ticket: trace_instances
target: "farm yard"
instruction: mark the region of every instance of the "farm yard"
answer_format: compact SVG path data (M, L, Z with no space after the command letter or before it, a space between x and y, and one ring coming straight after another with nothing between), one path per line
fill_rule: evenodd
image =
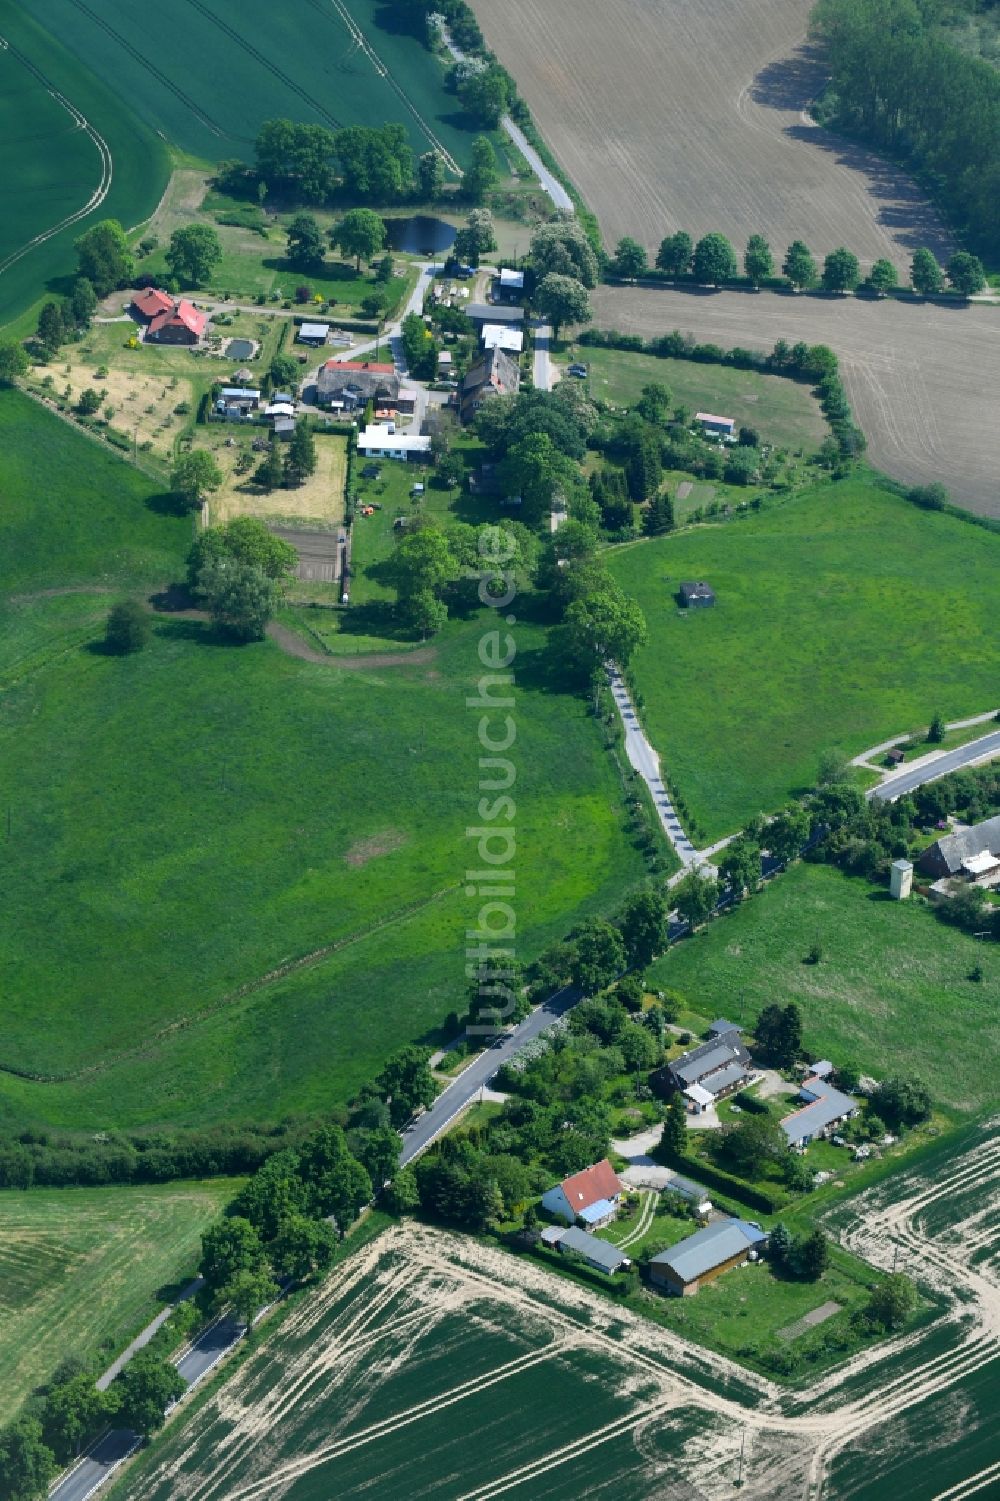
M959 307L834 298L601 288L593 295L596 325L651 337L677 329L702 341L770 350L778 339L828 344L838 355L841 374L857 419L868 440L868 456L875 465L906 486L941 481L957 503L984 515L1000 516L1000 430L992 419L991 391L1000 383L1000 308L987 305Z
M0 1343L0 1422L7 1422L36 1385L48 1379L60 1363L70 1356L107 1361L164 1306L157 1291L195 1274L202 1231L216 1218L234 1191L234 1180L218 1179L210 1182L141 1187L0 1192L0 1307L5 1335Z
M644 699L643 721L666 769L707 840L734 832L756 813L776 810L796 790L814 786L821 754L832 747L850 756L941 711L948 720L985 711L994 703L998 655L994 602L1000 579L1000 538L957 517L922 511L862 475L823 485L752 515L658 540L626 544L607 553L612 574L645 611L650 640L631 661L635 682ZM718 599L713 610L679 610L675 596L681 580L709 581Z
M753 1L736 9L720 0L692 7L675 0L613 0L583 9L573 0L473 0L473 8L489 44L515 77L542 134L598 219L609 246L626 234L655 249L664 235L683 228L696 237L720 230L741 249L751 234L761 233L783 252L792 240L802 238L821 255L844 243L866 263L885 256L902 264L920 244L944 254L951 240L913 182L891 164L813 125L803 111L824 85L823 70L804 45L811 0Z
M849 1360L810 1387L790 1392L760 1377L521 1256L517 1263L487 1244L417 1227L394 1228L347 1261L320 1292L290 1308L273 1335L126 1472L113 1493L118 1501L251 1501L266 1494L298 1501L368 1494L376 1452L381 1495L569 1498L583 1494L644 1498L680 1492L718 1498L731 1493L744 1447L743 1489L761 1501L799 1501L808 1497L872 1501L897 1473L910 1501L932 1501L955 1476L982 1471L1000 1456L986 1393L997 1364L1000 1300L994 1265L966 1252L965 1232L996 1199L1000 1154L985 1129L930 1149L921 1163L828 1213L847 1246L885 1271L900 1252L938 1301L943 1317ZM935 1440L931 1466L894 1436L929 1415ZM751 1268L729 1273L730 1281L754 1274Z
M1000 1060L1000 1031L993 999L1000 984L1000 964L989 947L942 923L924 905L890 901L885 891L825 865L798 864L768 886L760 895L689 941L676 945L652 966L651 979L658 985L679 991L703 1017L722 1015L750 1028L765 1004L795 1002L801 1009L807 1046L819 1056L856 1061L862 1069L880 1075L890 1069L916 1073L927 1083L939 1108L952 1117L968 1117L1000 1104L997 1071ZM822 962L807 966L803 960L814 943L822 948ZM985 969L984 983L967 976L977 962Z

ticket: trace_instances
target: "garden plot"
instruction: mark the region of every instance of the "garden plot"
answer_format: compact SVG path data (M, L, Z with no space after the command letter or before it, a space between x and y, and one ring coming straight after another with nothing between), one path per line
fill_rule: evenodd
M107 419L111 428L124 434L141 448L148 444L157 457L170 458L176 438L189 421L196 399L193 380L162 369L151 369L142 360L143 350L116 352L114 363L105 365L92 358L83 358L77 347L69 346L65 352L68 358L48 367L34 367L33 385L50 375L52 379L51 396L71 406L76 406L84 390L93 389L101 396L101 407L96 415Z
M821 254L845 243L866 262L885 256L902 265L918 244L945 253L950 239L912 180L868 151L816 127L803 111L823 86L823 69L803 46L811 0L751 0L736 7L723 0L614 0L583 6L576 0L472 0L487 41L517 80L541 131L597 216L609 245L628 234L653 249L664 235L682 227L695 236L721 230L741 248L752 233L762 233L782 252L793 239L802 238Z
M679 1493L728 1498L741 1464L745 1494L768 1501L875 1496L869 1478L841 1486L839 1467L862 1451L883 1478L903 1469L907 1482L897 1493L921 1501L938 1496L940 1468L922 1480L913 1451L894 1442L893 1433L932 1403L961 1404L965 1421L936 1436L937 1460L958 1476L996 1461L998 1444L987 1405L975 1406L974 1394L1000 1352L1000 1285L984 1269L974 1270L923 1229L923 1215L975 1183L982 1197L995 1197L1000 1183L1000 1144L981 1129L940 1146L934 1161L868 1193L843 1211L842 1238L886 1271L901 1252L942 1304L943 1317L852 1359L805 1390L791 1393L537 1265L479 1242L417 1227L395 1228L352 1258L318 1293L302 1301L236 1373L135 1465L120 1487L127 1501L256 1501L263 1497L303 1501L371 1495L480 1500L504 1495L567 1498L613 1491L628 1498Z
M343 522L347 459L347 440L339 435L317 435L315 443L317 464L315 472L300 486L290 489L276 489L268 493L253 485L250 478L265 455L251 450L252 439L268 438L268 429L249 425L245 428L221 423L197 431L195 446L211 448L225 477L222 487L210 497L209 508L211 524L222 524L244 514L287 526L304 521L326 528L338 528ZM250 461L253 467L239 471Z

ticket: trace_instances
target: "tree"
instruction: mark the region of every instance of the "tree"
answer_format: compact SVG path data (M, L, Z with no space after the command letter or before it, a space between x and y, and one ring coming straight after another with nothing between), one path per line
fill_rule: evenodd
M81 415L88 416L94 415L100 409L102 398L100 393L93 388L85 388L81 393L76 404L76 409Z
M83 1371L50 1387L45 1396L44 1413L44 1440L59 1458L65 1461L77 1455L85 1442L103 1426L114 1405L106 1393L97 1390L94 1379L89 1373Z
M389 1213L400 1215L414 1210L419 1204L419 1193L415 1175L412 1168L407 1166L400 1169L385 1192L384 1201Z
M403 611L407 623L425 640L439 632L448 620L448 607L427 588L415 592L405 600Z
M937 259L928 248L918 248L912 257L910 276L912 286L915 292L926 297L940 294L943 288L943 274Z
M835 292L850 292L856 288L860 279L860 269L858 258L844 247L839 247L825 256L822 277L824 290Z
M592 919L582 927L576 940L572 972L573 983L587 995L593 995L607 987L626 967L624 942L618 929L603 919Z
M301 1282L330 1266L336 1254L336 1233L329 1224L297 1214L288 1217L281 1223L276 1236L268 1249L269 1258L277 1276Z
M634 893L627 899L617 920L617 925L621 933L629 967L644 969L665 946L667 910L664 900L658 891L648 890Z
M211 453L206 450L193 449L179 458L173 468L171 476L172 489L192 509L200 507L208 493L215 491L221 486L223 477L218 465Z
M272 385L276 389L283 390L294 387L298 379L298 362L294 356L280 353L274 356L269 367L269 373Z
M203 1233L200 1272L210 1293L217 1295L241 1271L257 1272L264 1268L266 1259L262 1242L258 1231L250 1221L238 1215L232 1215L213 1224Z
M575 478L574 465L555 446L547 433L541 431L511 444L500 466L499 477L506 493L522 497L522 517L529 526L537 525L550 513L555 495L568 491Z
M17 379L27 373L30 363L26 352L20 342L9 340L0 341L0 387L12 387Z
M774 275L774 259L767 240L760 234L750 235L744 254L744 270L747 277L755 287L759 287L760 283Z
M294 432L285 453L284 470L285 484L290 487L298 486L316 470L316 459L315 442L311 427L307 419L301 419L296 424Z
M457 233L454 249L454 254L460 259L468 259L474 257L476 265L481 256L496 250L497 245L494 222L492 213L488 208L478 207L469 211L464 228Z
M496 185L499 175L495 153L489 138L479 134L472 143L470 164L464 175L462 184L465 195L473 203L482 203Z
M645 273L648 265L646 249L637 241L627 236L620 239L616 247L612 270L614 275L624 280L635 280Z
M297 124L286 118L263 121L255 142L255 151L258 175L271 188L279 187L294 201L320 203L328 197L334 185L332 161L337 139L327 127L314 124Z
M231 1207L236 1216L250 1221L264 1243L274 1240L282 1223L304 1211L307 1197L307 1191L300 1172L301 1160L297 1152L286 1150L274 1154L265 1161L236 1197Z
M700 239L695 246L693 261L693 273L696 281L702 284L716 285L737 279L738 270L734 250L728 239L719 233L709 233Z
M117 220L109 219L93 225L75 241L78 262L79 274L90 282L98 297L104 297L110 292L131 282L135 271L134 260L129 250L124 229Z
M874 1097L873 1103L878 1114L892 1126L912 1125L928 1118L931 1112L931 1099L930 1092L920 1079L914 1076L889 1076L880 1083Z
M41 1424L34 1417L22 1416L0 1434L0 1494L12 1501L40 1501L45 1496L56 1469L55 1458L51 1450L43 1441Z
M822 1230L816 1228L795 1242L792 1258L792 1262L796 1275L808 1281L816 1281L822 1276L829 1263L829 1242Z
M152 1434L163 1425L168 1404L178 1399L187 1389L186 1383L174 1365L149 1351L141 1350L131 1358L117 1379L115 1385L119 1400L118 1419L120 1425L142 1435Z
M555 273L547 273L535 289L534 300L537 310L553 327L554 336L558 338L561 328L566 324L581 324L590 322L592 315L586 289L581 282L572 277Z
M467 73L459 86L458 93L463 106L477 126L490 130L496 129L510 104L510 82L507 74L495 63L480 70Z
M675 1091L671 1097L666 1111L660 1145L661 1152L667 1160L682 1158L685 1154L687 1135L687 1115L681 1091Z
M321 270L325 259L325 243L320 225L312 214L300 212L292 219L287 231L287 259L292 267L303 272L315 274Z
M777 1122L769 1115L750 1115L741 1120L736 1126L725 1128L720 1149L723 1155L739 1175L749 1179L758 1177L768 1161L782 1161L788 1149L785 1136Z
M180 227L172 232L165 258L172 275L180 282L192 286L201 286L207 282L222 258L222 249L217 232L209 225L194 224Z
M112 607L107 619L105 634L105 645L110 652L120 655L132 654L141 650L149 643L150 631L148 615L139 603L133 600L126 600Z
M727 847L720 862L720 871L731 883L739 900L746 889L755 890L760 880L761 870L759 845L739 834Z
M790 1268L794 1242L791 1233L785 1225L779 1221L771 1229L768 1244L768 1255L771 1262L780 1272Z
M218 1305L230 1307L241 1322L251 1331L258 1313L277 1297L279 1290L269 1269L262 1267L255 1270L244 1269L236 1273L229 1283L218 1292Z
M936 481L927 485L911 487L907 492L907 499L912 503L929 510L943 510L949 504L949 497L948 492L944 485Z
M793 804L774 817L767 826L763 836L766 847L775 859L786 861L797 858L810 835L811 819L806 809L801 804Z
M656 258L656 266L671 275L686 275L690 271L693 252L693 243L690 235L683 231L679 231L662 239Z
M667 491L659 491L650 500L643 517L643 531L650 536L662 535L672 530L675 524L674 506Z
M850 764L840 752L832 748L824 751L820 756L817 777L818 785L822 787L833 787L842 785L849 780L851 773Z
M92 283L84 276L80 276L74 281L70 296L70 305L75 322L82 327L88 327L97 306L97 297Z
M330 234L331 242L346 255L355 256L357 270L360 271L362 260L369 262L386 246L386 229L384 221L373 209L357 208L349 211Z
M428 1107L436 1099L437 1087L427 1065L428 1051L411 1045L400 1050L389 1059L375 1080L375 1085L381 1096L388 1101L392 1124L397 1127L405 1125L415 1111Z
M635 404L633 410L650 426L664 426L671 418L671 393L668 387L659 382L649 382L642 387L639 399Z
M43 304L39 314L37 329L37 337L49 354L54 354L67 335L67 331L61 304L52 299Z
M672 899L678 911L694 926L704 922L715 909L718 899L718 881L710 874L703 875L700 870L690 869L672 893Z
M203 600L217 628L244 642L263 640L267 624L279 604L280 592L276 582L255 566L228 559L217 559L202 569L198 577L197 592Z
M800 1010L795 1002L790 1002L783 1008L775 1039L774 1056L779 1066L790 1067L798 1058L802 1051L802 1023Z
M417 181L420 198L429 201L435 201L440 195L445 183L445 164L441 153L435 149L421 155L417 164Z
M355 1133L350 1137L353 1153L365 1168L375 1186L380 1187L397 1173L401 1148L400 1137L387 1124L376 1128Z
M810 251L802 240L795 240L789 247L782 266L783 272L796 290L804 290L815 286L818 278L816 264Z
M253 477L254 482L269 493L283 485L285 476L284 462L278 440L273 438L268 449Z
M882 258L875 261L869 274L868 280L869 286L881 296L896 287L898 283L898 277L895 267L889 260Z
M980 259L968 251L957 251L950 259L947 266L947 277L953 288L967 298L981 291L986 283L985 273Z
M346 192L353 197L382 203L398 199L409 193L413 179L413 158L405 125L389 123L379 127L350 126L336 132L331 140Z
M626 667L635 650L647 643L648 635L645 617L637 601L624 594L615 583L569 605L565 618L565 638L569 656L582 672L589 674L596 670L609 658L621 668Z
M928 729L926 738L928 743L941 743L944 739L946 731L946 726L943 717L940 713L935 713L931 721Z
M459 565L446 534L435 526L427 526L404 534L390 561L388 570L401 600L407 600L424 590L435 595L459 576Z
M873 1289L866 1310L868 1319L890 1331L901 1328L908 1320L916 1307L917 1299L916 1289L909 1277L901 1273L895 1273L885 1276Z
M438 354L438 347L424 322L418 313L414 312L409 314L403 319L401 327L401 336L407 368L412 378L424 380L433 380L437 374Z
M596 287L599 271L597 257L582 227L575 218L560 216L536 229L530 243L530 256L537 280L541 281L548 273L572 277L589 289Z

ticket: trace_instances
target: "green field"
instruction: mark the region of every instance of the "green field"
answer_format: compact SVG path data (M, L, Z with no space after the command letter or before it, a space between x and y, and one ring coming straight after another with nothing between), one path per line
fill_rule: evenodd
M995 602L1000 582L1000 538L950 516L919 511L881 487L876 477L860 475L809 492L757 515L615 550L607 556L612 573L646 613L650 640L632 662L647 731L706 841L731 832L757 812L775 810L793 791L814 785L820 754L829 747L853 754L942 712L947 720L989 709L995 703L1000 646L995 626ZM709 581L718 596L715 608L681 612L674 598L681 580Z
M28 0L29 11L120 93L124 105L181 149L210 162L232 157L251 158L254 138L262 120L283 116L337 127L355 124L379 126L388 120L406 123L414 150L424 152L438 140L463 162L473 136L465 130L457 102L442 89L443 67L413 34L379 0L343 0L338 6L321 0L286 0L278 10L264 0L247 0L236 15L217 0L164 0L157 10L156 45L150 46L148 11L136 0L97 0L85 7L70 0ZM351 25L359 29L382 62L384 73L356 41Z
M0 1317L4 1334L0 1342L0 1422L6 1422L34 1387L49 1378L59 1364L70 1355L105 1364L161 1309L170 1286L196 1272L202 1230L218 1215L235 1190L233 1180L220 1179L209 1182L121 1188L0 1191Z
M0 0L0 35L8 45L0 51L0 140L4 154L4 210L0 227L0 327L37 301L73 268L72 241L94 220L115 215L129 227L153 211L168 178L168 153L151 128L136 120L120 97L121 78L112 75L100 80L73 51L73 43L56 25L52 32L43 29L16 0ZM97 131L109 150L113 170L106 196L90 213L6 265L8 259L35 237L44 234L85 207L102 180L101 158L97 146L49 92L54 87ZM46 23L50 6L38 6L38 19Z
M147 651L125 660L93 650L112 589L144 591L178 577L191 522L168 515L136 472L22 397L10 395L0 405L14 435L0 450L0 475L7 500L4 593L9 688L0 701L0 749L11 830L0 875L0 952L4 969L2 1065L60 1079L48 1084L0 1074L0 1118L99 1127L157 1121L204 1122L327 1108L371 1075L398 1043L434 1028L465 997L465 929L479 909L464 893L478 793L476 718L463 708L481 673L477 647L485 621L456 621L410 666L357 671L292 659L271 642L242 650L217 642L202 622L160 618ZM522 672L516 693L519 940L526 959L585 912L613 907L642 874L642 860L627 838L619 779L580 700L543 691L543 631L527 624L516 627ZM43 595L55 583L84 593Z
M585 362L589 370L588 388L593 398L621 406L630 406L638 399L644 386L653 382L667 386L675 404L687 407L692 415L700 409L736 418L737 424L756 427L763 443L810 452L816 450L828 433L826 422L808 386L782 377L732 367L573 344L567 358Z
M879 1076L891 1071L919 1073L942 1108L963 1116L992 1108L1000 1097L997 1069L1000 1058L1000 1026L994 1001L1000 986L1000 959L993 949L940 922L922 902L892 902L884 891L826 866L799 864L770 884L760 895L673 949L653 965L651 976L661 985L678 989L697 1012L751 1026L764 1004L797 1002L803 1014L805 1045L814 1055L850 1060ZM822 962L810 966L802 962L813 942L822 945ZM966 978L976 962L985 970L981 984Z

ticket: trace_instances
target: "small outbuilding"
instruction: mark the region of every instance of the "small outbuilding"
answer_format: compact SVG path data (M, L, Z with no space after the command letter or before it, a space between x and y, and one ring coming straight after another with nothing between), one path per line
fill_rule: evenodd
M501 297L520 297L524 290L524 272L505 267L500 269L497 281L497 289Z
M703 1284L757 1255L768 1239L766 1233L751 1223L737 1219L720 1219L651 1259L648 1267L652 1284L678 1296L693 1296Z
M631 1266L630 1259L616 1246L574 1226L560 1232L557 1244L560 1253L570 1252L580 1257L592 1268L610 1276L619 1270Z
M901 858L894 862L890 871L890 895L897 900L905 900L911 894L914 868L912 862Z
M714 606L717 600L713 590L707 583L700 581L689 581L680 583L679 592L680 602L684 608L705 608Z
M727 438L735 437L735 419L704 412L697 412L694 419L701 427L703 432Z
M311 322L305 322L299 328L296 335L297 341L315 347L320 347L326 343L330 332L330 327L329 323Z

